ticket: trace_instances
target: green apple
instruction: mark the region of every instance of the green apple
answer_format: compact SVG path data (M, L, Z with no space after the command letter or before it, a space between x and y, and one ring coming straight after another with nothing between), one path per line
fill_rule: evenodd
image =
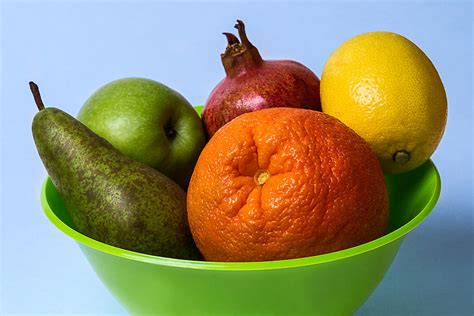
M142 78L124 78L112 82L98 89L84 104L78 115L78 119L97 134L103 137L124 154L135 160L146 164L160 171L186 189L190 179L196 161L206 141L204 130L200 117L188 101L177 92L159 82Z

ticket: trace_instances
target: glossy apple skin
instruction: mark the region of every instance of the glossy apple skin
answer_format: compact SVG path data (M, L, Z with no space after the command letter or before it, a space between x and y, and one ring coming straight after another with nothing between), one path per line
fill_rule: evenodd
M158 82L142 78L124 78L112 82L100 88L85 102L78 115L78 119L97 134L103 137L124 154L135 160L146 164L156 169L170 178L186 189L190 179L194 166L206 140L202 122L195 110L187 100L176 91Z
M245 113L272 107L286 107L310 109L321 111L319 88L320 83L318 77L309 69L300 63L289 60L264 61L261 66L249 69L240 73L236 76L226 76L212 91L205 105L203 112L203 120L209 139L221 127L234 118Z

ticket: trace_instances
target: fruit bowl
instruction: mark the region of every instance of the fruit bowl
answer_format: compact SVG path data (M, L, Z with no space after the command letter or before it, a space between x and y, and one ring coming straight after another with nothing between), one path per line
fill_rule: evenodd
M381 281L399 249L404 237L427 217L435 205L439 196L441 183L438 171L431 160L409 173L386 176L390 202L390 227L387 235L367 243L349 249L311 257L270 262L226 263L183 260L147 255L114 247L92 239L74 230L61 198L48 177L45 181L41 193L41 200L44 211L53 224L64 233L76 241L97 274L116 299L132 314L171 315L349 315L359 308Z

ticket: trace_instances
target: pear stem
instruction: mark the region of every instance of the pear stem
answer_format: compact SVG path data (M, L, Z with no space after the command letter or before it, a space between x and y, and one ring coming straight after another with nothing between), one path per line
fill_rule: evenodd
M29 82L30 89L32 93L36 104L39 110L40 111L44 109L45 109L45 107L40 94L39 87L32 81Z

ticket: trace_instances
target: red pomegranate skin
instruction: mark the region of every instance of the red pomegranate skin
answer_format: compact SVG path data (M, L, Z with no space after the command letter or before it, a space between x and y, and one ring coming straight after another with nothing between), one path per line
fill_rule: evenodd
M203 112L203 120L209 139L221 127L234 118L245 113L272 107L287 107L309 109L321 111L319 88L319 79L312 71L300 63L289 60L272 60L266 61L261 58L256 48L250 43L246 37L243 23L238 20L236 27L239 31L242 43L232 34L224 33L228 38L229 44L225 53L221 55L226 72L226 76L213 90L207 100Z

